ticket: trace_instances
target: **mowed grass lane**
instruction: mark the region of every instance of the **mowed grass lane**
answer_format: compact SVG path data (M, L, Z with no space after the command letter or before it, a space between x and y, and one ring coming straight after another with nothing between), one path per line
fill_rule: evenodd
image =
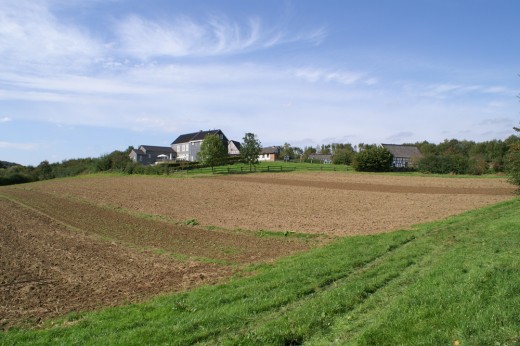
M189 292L159 297L147 303L70 316L38 330L12 330L0 335L0 344L111 344L130 345L153 344L294 345L298 344L321 345L339 344L368 345L450 345L458 340L461 345L514 345L520 342L520 303L520 198L440 221L418 226L414 230L375 235L344 238L324 247L283 259L272 265L263 264L251 268L252 276L234 279L227 284L203 287Z

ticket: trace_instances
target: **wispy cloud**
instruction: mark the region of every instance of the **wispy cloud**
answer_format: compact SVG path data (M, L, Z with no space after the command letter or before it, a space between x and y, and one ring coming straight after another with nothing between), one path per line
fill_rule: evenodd
M338 70L330 70L311 68L302 68L294 70L293 74L297 77L302 78L310 82L333 82L341 84L348 85L354 84L359 82L368 85L373 85L377 83L376 78L366 77L364 73L348 71Z
M0 123L4 123L12 121L13 120L9 117L1 117L0 119Z
M514 120L510 118L504 117L498 117L496 118L491 118L485 119L478 123L478 125L482 126L497 125L511 125L512 128L514 124Z
M3 66L4 70L10 66L19 67L23 66L24 71L36 70L43 65L47 68L54 66L60 69L67 67L73 70L85 64L90 64L92 59L100 56L102 49L102 44L94 39L84 30L76 26L64 24L45 7L43 2L39 2L19 0L20 1L0 1L0 55L2 55Z
M174 57L197 56L212 56L243 53L272 47L278 45L298 41L305 41L318 44L326 36L326 32L322 27L307 33L290 34L286 32L266 28L259 17L251 17L242 22L233 21L225 17L213 16L206 21L200 22L188 17L179 17L172 20L164 21L151 20L135 15L131 15L117 22L115 26L118 39L119 50L141 59L164 56Z
M401 143L409 139L414 137L414 133L409 131L402 131L404 132L400 132L390 135L389 137L385 138L385 141L393 143Z
M458 84L436 84L432 85L426 86L423 96L433 97L441 99L449 97L455 95L462 95L474 93L487 94L493 94L514 95L515 91L511 90L508 88L501 86L468 85Z
M25 150L33 150L37 148L37 145L32 143L16 143L12 142L0 141L0 148L3 149Z

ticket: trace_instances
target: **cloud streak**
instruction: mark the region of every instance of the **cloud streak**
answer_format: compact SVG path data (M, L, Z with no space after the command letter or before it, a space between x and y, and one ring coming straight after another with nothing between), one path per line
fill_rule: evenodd
M0 149L9 149L20 150L29 151L37 149L37 145L32 143L16 143L12 142L0 141Z
M259 17L251 17L243 23L236 22L224 17L213 16L204 22L196 21L188 17L180 17L167 21L149 20L135 15L131 15L119 21L115 25L118 43L116 44L120 50L140 59L147 59L164 56L173 57L200 56L212 56L240 54L288 43L302 41L313 43L319 43L326 35L325 29L320 28L305 34L301 33L292 36L285 32L266 29Z

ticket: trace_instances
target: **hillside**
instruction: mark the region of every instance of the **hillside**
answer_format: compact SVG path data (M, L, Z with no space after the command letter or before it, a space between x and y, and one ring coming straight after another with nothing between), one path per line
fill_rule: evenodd
M0 342L4 344L20 343L43 344L48 343L71 344L75 343L137 345L142 343L183 345L188 344L257 344L294 345L303 343L311 345L345 344L360 345L450 345L457 341L462 345L515 345L520 341L518 312L520 308L520 285L518 251L520 244L520 200L516 199L448 219L419 226L411 230L377 235L344 238L328 246L282 260L275 264L251 268L255 275L235 279L224 285L203 287L189 292L164 296L143 304L108 309L100 312L71 315L40 330L15 330L0 335Z
M178 178L100 175L54 180L0 188L0 330L0 344L164 344L319 345L342 344L363 345L448 345L458 341L462 345L513 345L520 341L520 291L518 248L520 244L520 200L513 195L514 188L501 178L435 178L430 176L295 172L222 177Z
M19 164L11 162L4 161L0 161L0 169L3 168L8 168L14 166L19 166Z

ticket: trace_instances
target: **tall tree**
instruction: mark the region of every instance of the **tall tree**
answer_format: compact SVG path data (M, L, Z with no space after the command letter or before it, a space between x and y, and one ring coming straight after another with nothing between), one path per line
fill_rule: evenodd
M290 144L286 142L283 146L280 153L280 156L284 158L284 161L287 157L287 159L291 159L294 158L294 151Z
M225 162L225 161L228 156L228 152L226 148L221 140L218 135L207 135L201 145L200 153L199 151L198 156L198 160L204 164L210 166L213 172L215 166L219 165Z
M509 146L509 151L506 157L506 170L508 174L510 182L520 187L520 138L518 136L516 141L510 141L512 142ZM515 131L520 133L520 128L514 126ZM520 193L520 190L517 191Z
M256 135L252 133L246 133L243 138L243 142L241 146L240 153L242 158L244 162L248 163L251 171L252 169L252 165L258 163L258 158L262 149L261 144Z

